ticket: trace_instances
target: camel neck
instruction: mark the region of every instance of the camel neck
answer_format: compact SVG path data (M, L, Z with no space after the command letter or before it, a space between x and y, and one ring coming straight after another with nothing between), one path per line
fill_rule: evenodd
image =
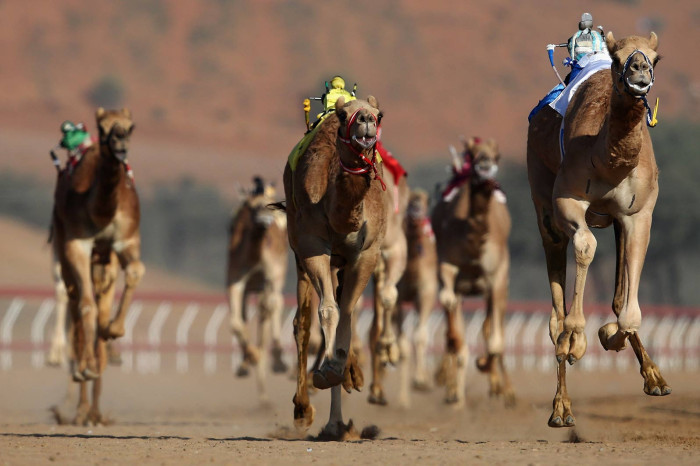
M358 231L364 221L364 215L363 202L371 186L371 176L369 173L361 174L354 174L348 173L341 168L340 163L335 164L335 183L330 184L335 188L331 198L331 205L328 213L329 219L337 231L347 232ZM344 155L344 149L340 149L339 157L344 160L351 160L351 155L348 150Z
M117 210L118 198L119 186L124 175L122 164L112 153L108 145L104 144L100 144L99 163L97 169L95 183L94 206L94 213L96 218L110 222Z
M610 168L615 169L621 168L631 169L637 166L642 145L642 134L646 109L642 100L625 94L621 95L613 92L610 103L609 122L605 153L608 158L606 165Z

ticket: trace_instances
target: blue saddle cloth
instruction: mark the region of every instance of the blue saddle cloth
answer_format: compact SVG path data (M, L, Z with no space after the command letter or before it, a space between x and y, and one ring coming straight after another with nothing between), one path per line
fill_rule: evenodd
M561 93L565 87L563 84L559 83L547 93L543 99L539 101L537 105L533 109L530 113L528 117L528 122L544 107L556 99Z

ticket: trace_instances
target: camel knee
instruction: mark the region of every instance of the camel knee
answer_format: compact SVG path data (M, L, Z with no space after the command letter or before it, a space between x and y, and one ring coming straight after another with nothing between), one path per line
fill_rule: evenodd
M456 302L456 296L453 290L446 287L440 290L438 299L442 307L448 310L452 309Z
M587 229L579 229L574 235L573 240L575 251L577 264L586 267L591 263L595 254L597 246L597 240L591 231Z
M497 328L486 338L486 342L487 350L488 354L502 354L504 350L504 342L503 333L501 329Z
M127 265L125 272L125 282L127 287L134 287L138 285L142 278L145 273L145 268L144 264L140 261L136 261Z
M417 328L414 333L413 342L416 347L423 348L427 345L428 337L428 331L427 326L424 325Z
M393 309L398 299L398 290L396 286L388 286L383 290L382 301L383 305L385 309Z
M627 333L633 333L638 331L641 325L642 316L640 306L636 303L628 303L628 305L623 309L618 317L618 326L621 331Z

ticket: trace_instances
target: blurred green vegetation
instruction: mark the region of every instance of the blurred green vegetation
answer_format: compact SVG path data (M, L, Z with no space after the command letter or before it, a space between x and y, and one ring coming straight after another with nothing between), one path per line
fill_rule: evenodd
M700 288L694 285L700 274L700 243L693 234L700 230L700 194L694 174L700 173L700 126L686 123L662 121L657 128L651 129L660 175L660 192L655 211L650 244L640 286L640 300L647 303L695 306L700 303ZM159 184L146 196L142 195L142 233L143 257L146 262L222 289L224 285L227 248L227 227L235 204L221 196L217 189L188 178ZM530 196L523 153L519 158L524 163L511 162L503 164L498 177L507 196L513 223L511 239L511 300L550 299L542 248ZM3 171L0 175L0 215L12 217L41 228L48 228L52 203L52 187L31 177ZM587 296L591 301L610 302L612 298L614 273L614 237L612 229L594 230L598 241L598 249L589 274ZM420 187L435 195L448 177L449 156L446 147L444 151L425 158L432 161L408 167L410 187ZM294 267L290 266L286 290L293 293Z

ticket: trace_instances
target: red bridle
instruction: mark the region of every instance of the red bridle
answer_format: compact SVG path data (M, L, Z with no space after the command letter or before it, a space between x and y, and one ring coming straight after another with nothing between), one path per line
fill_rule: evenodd
M376 136L375 138L375 142L371 147L373 156L371 160L362 152L355 149L352 144L352 139L343 137L339 135L338 139L342 142L356 155L365 163L365 167L351 168L345 166L339 156L339 161L342 169L347 173L354 175L360 175L368 173L372 170L374 172L375 178L379 180L384 191L386 191L386 184L380 176L375 165L376 161ZM354 124L361 109L357 109L350 117L346 126L346 135L350 136L350 130L353 124Z

